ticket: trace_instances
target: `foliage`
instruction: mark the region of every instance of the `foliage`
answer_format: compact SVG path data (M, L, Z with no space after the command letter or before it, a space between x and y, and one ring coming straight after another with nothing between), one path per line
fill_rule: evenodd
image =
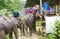
M9 39L10 38L8 33L5 38L5 39ZM15 37L13 36L15 36L13 31L12 36L13 34L12 38L14 39Z
M20 10L21 8L21 4L20 0L15 1L17 0L10 1L12 0L0 0L0 10L5 8L12 11L13 10L17 10L15 9Z
M55 34L51 33L53 34L49 34L48 37L50 39L55 39L56 35L55 37Z
M6 35L5 39L9 39L9 35Z
M58 20L55 24L57 25L55 25L56 27L56 34L60 39L60 22Z
M40 0L27 0L25 7L31 7L37 4L40 4ZM56 5L60 3L60 0L42 0L42 3L46 2L51 6Z
M27 0L25 7L32 7L37 4L39 4L40 1L36 0Z

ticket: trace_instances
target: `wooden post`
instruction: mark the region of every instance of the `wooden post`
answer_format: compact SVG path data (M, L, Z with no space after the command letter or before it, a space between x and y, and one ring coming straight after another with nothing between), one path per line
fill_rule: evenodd
M40 0L40 12L42 15L42 0Z

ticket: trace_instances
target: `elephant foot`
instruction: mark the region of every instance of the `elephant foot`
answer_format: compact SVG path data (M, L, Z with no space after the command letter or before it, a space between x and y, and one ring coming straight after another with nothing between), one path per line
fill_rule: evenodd
M28 35L31 37L32 35L33 34Z
M28 36L32 36L32 33L30 32L29 31Z

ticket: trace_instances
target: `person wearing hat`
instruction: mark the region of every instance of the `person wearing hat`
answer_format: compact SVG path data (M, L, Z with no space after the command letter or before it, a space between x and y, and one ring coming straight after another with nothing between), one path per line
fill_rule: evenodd
M13 17L17 18L18 16L19 18L19 12L17 11L13 11Z

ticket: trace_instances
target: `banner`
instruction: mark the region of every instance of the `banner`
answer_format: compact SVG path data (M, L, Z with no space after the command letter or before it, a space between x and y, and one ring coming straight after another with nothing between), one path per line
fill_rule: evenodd
M47 16L45 17L46 23L46 33L55 33L55 23L58 19L60 22L60 16Z

